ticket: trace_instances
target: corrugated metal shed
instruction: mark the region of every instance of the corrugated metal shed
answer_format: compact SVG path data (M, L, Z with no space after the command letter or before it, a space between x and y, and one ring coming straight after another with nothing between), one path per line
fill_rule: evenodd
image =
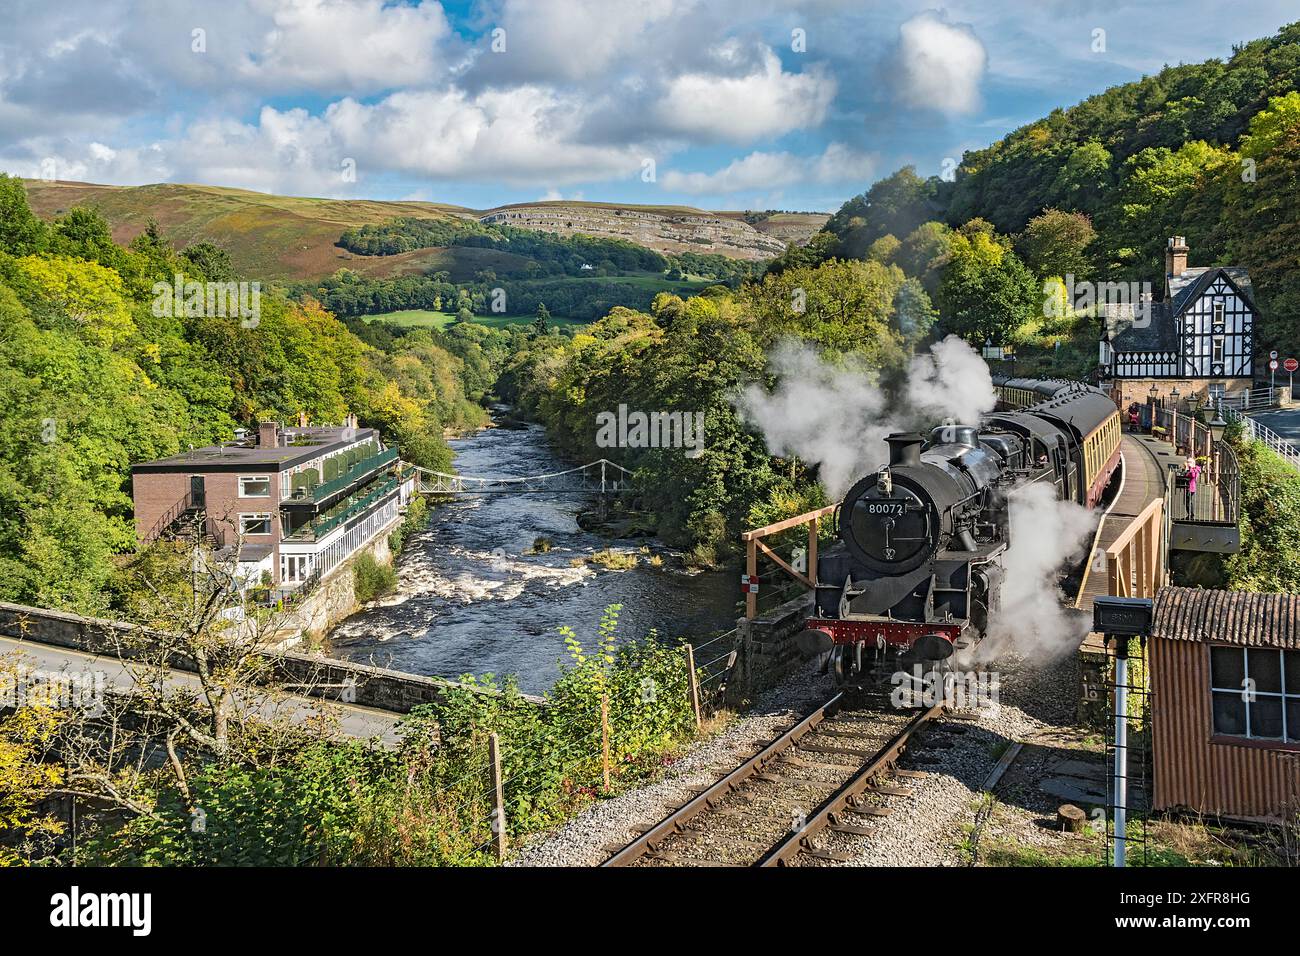
M1159 593L1156 600L1153 636L1164 639L1292 649L1300 648L1300 594L1266 594L1174 587L1165 587Z
M1152 701L1153 807L1158 810L1183 809L1216 816L1274 822L1290 818L1300 810L1300 746L1214 734L1210 687L1210 648L1212 644L1295 649L1300 631L1300 597L1286 594L1259 594L1169 587L1158 593L1152 639L1149 643Z

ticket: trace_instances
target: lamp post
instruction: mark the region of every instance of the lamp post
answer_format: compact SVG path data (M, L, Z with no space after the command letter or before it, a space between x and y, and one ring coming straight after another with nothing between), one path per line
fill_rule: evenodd
M1170 395L1171 409L1170 440L1176 452L1178 449L1177 420L1178 409L1178 405L1180 394L1176 384L1172 389Z
M1218 516L1218 508L1220 499L1218 466L1219 462L1219 445L1227 428L1227 422L1222 418L1221 413L1216 412L1214 419L1208 425L1211 437L1212 459L1212 471L1215 490L1214 496L1215 512L1216 520Z

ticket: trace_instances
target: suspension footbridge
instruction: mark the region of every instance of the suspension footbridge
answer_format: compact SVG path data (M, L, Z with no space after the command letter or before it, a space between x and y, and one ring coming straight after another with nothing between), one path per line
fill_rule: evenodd
M490 477L454 475L416 466L417 488L420 493L443 495L478 494L583 493L607 494L629 490L633 485L633 472L606 459L599 460L565 470L539 475Z

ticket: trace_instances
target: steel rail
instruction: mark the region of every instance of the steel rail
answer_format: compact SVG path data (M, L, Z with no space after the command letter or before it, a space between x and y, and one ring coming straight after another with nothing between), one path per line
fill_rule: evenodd
M791 748L812 731L838 708L844 696L840 691L759 752L671 813L656 825L602 863L603 868L627 866L655 851L659 843L684 829L686 824L706 812L752 777L763 771L766 765Z
M892 764L905 748L912 734L942 712L942 705L936 705L917 714L846 782L829 795L807 819L801 828L791 833L761 857L754 865L761 867L782 866L811 847L811 839L829 824L836 822L836 815L865 790L872 778Z

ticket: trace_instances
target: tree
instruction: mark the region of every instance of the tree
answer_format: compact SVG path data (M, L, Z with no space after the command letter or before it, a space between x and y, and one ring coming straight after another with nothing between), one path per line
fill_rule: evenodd
M1088 249L1096 237L1096 232L1088 216L1077 212L1065 212L1055 209L1049 209L1029 221L1024 233L1016 240L1016 249L1025 263L1039 278L1072 275L1079 281L1087 280L1093 271Z
M1017 256L995 237L977 228L968 235L960 232L953 238L951 257L940 289L939 304L945 328L978 346L989 340L998 345L1007 342L1021 325L1042 309L1040 288L1034 277Z
M900 287L894 301L895 325L906 344L913 348L925 338L939 315L933 307L930 298L920 281L914 278L908 278Z
M532 329L537 335L542 336L548 334L550 327L550 314L545 303L539 303L536 313L536 318L532 324Z
M38 253L44 249L48 241L48 228L31 211L23 181L17 177L0 172L0 251L18 257Z
M842 257L862 257L876 240L886 235L905 236L927 220L935 218L942 208L938 198L940 181L937 177L921 180L913 166L907 166L873 184L865 193L846 202L826 224L825 229L839 238L836 254Z

